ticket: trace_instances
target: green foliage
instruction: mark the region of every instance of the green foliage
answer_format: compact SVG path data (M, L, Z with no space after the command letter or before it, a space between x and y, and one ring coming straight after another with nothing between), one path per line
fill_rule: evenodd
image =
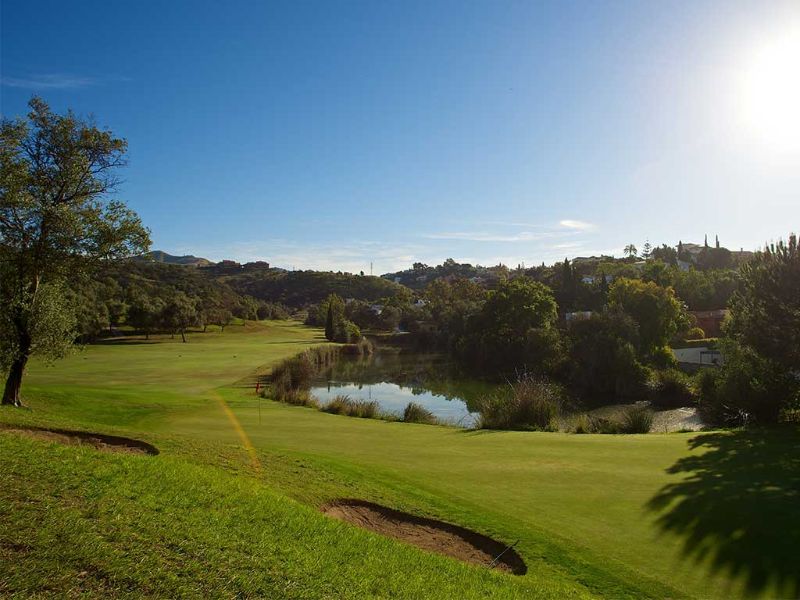
M197 324L198 320L197 303L183 292L178 291L168 299L161 313L161 323L163 328L168 331L180 333L182 337L183 342L186 342L185 334L187 329Z
M794 374L786 371L779 363L763 357L750 347L743 346L732 340L721 341L724 364L719 369L705 369L700 371L697 377L697 385L699 394L698 407L705 422L720 426L765 425L777 423L783 412L800 407L800 384Z
M1 403L19 405L22 379L28 359L35 353L51 358L63 354L63 347L74 339L75 308L56 304L51 292L63 281L77 278L96 261L128 256L144 251L149 244L148 233L136 215L121 203L106 199L117 185L115 170L125 164L126 142L69 112L64 115L54 114L42 99L32 98L27 119L0 121L0 262L0 303L6 313L0 322L1 331L0 362L9 373ZM54 319L49 324L39 319Z
M138 294L132 298L128 308L128 323L142 332L149 338L150 333L157 330L161 324L161 316L164 310L164 303L162 299L157 297L154 298L144 294Z
M306 404L309 399L308 393L313 377L334 363L341 351L341 347L333 346L318 346L306 350L297 355L283 361L275 366L272 370L270 378L271 386L270 395L273 399L294 404Z
M478 428L489 429L522 430L555 431L559 428L558 420L564 403L564 391L557 385L548 381L529 376L521 376L506 393L501 392L485 396L478 401L479 421Z
M322 312L325 314L325 337L330 341L341 341L336 338L347 338L344 313L344 302L337 294L330 294L323 304Z
M554 371L563 358L560 335L555 326L557 318L557 308L553 294L547 286L524 277L502 282L489 296L479 312L467 323L468 331L461 342L459 351L471 363L483 369L509 373L519 370L542 374Z
M438 421L434 414L423 406L414 402L409 402L404 409L402 420L409 423L430 424L437 424Z
M625 409L622 416L620 432L627 434L642 434L649 433L652 427L653 419L653 411L643 404L635 404Z
M217 273L212 269L202 269L208 277L224 283L238 293L248 295L260 300L282 304L296 309L325 302L330 295L334 294L342 298L352 298L372 302L376 302L386 298L410 299L411 293L408 288L381 277L361 276L355 274L314 271L285 271L278 269L247 271L243 270L234 274Z
M692 378L677 369L655 371L649 383L651 403L660 409L666 409L693 406L696 401L693 385Z
M319 408L324 412L351 417L366 418L378 418L379 416L377 401L352 400L348 395L337 395L327 404Z
M661 346L653 349L646 357L648 364L657 369L672 369L677 368L678 364L674 354L669 346Z
M648 373L638 360L635 348L638 344L638 327L631 317L618 310L609 310L594 315L590 318L572 323L567 331L569 366L566 376L575 394L583 400L594 404L638 399L644 391Z
M666 346L687 318L682 305L671 288L663 288L652 282L644 282L637 280L622 278L613 283L609 291L609 306L623 311L632 317L639 327L639 351L644 355L660 347Z
M700 408L707 421L718 424L739 425L750 423L767 424L777 422L783 413L797 408L800 391L800 382L796 374L800 372L800 353L797 342L797 333L800 329L800 250L796 235L791 235L787 242L782 241L768 246L742 267L739 288L732 298L730 316L725 328L726 339L721 344L725 364L714 374L703 374L699 381L700 395Z
M777 363L788 371L800 372L800 346L797 335L800 330L800 248L796 235L791 235L787 242L781 241L767 247L763 252L759 252L741 268L740 287L732 299L730 317L726 333L742 345L750 347L763 357Z
M684 337L685 340L691 341L705 339L706 336L704 330L701 328L696 326L689 329Z

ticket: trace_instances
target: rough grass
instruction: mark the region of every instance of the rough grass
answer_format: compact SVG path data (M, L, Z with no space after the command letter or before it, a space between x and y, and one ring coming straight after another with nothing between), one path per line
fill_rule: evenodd
M327 413L360 418L379 418L380 416L378 409L379 407L377 401L354 400L347 395L338 395L325 405L320 407L320 410Z
M151 442L162 451L158 457L127 457L0 434L0 596L181 597L630 597L790 597L797 574L790 559L800 539L796 496L798 436L795 429L783 435L693 434L610 436L416 427L370 419L343 419L274 402L260 402L248 380L321 339L319 332L291 324L247 325L216 334L192 335L188 344L158 339L149 344L128 343L93 346L51 368L33 364L23 392L32 411L0 410L0 421L64 427L131 436ZM341 497L357 497L466 526L499 539L520 540L517 549L530 567L525 577L509 577L462 565L323 518L313 508ZM223 408L225 404L240 423L251 451ZM761 519L750 522L757 506Z
M433 424L437 424L438 420L433 413L423 406L414 402L410 402L404 409L402 420L408 423Z
M478 427L485 429L557 431L559 427L559 419L563 402L563 393L557 384L532 377L524 376L509 386L508 390L496 393L480 399L478 403L479 418Z

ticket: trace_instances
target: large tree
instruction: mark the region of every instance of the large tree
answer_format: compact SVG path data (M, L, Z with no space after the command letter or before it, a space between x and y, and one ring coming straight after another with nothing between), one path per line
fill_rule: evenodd
M800 346L797 341L800 330L800 246L796 235L790 235L788 241L770 245L742 266L739 289L733 296L730 303L731 315L725 332L740 344L752 348L761 356L778 364L787 371L800 373Z
M461 350L471 362L481 369L510 374L516 370L544 374L554 370L561 357L561 340L556 326L557 318L557 305L550 288L527 277L520 277L509 281L501 281L475 316L469 320L467 332Z
M30 111L26 118L0 121L0 303L3 307L0 323L0 369L8 373L1 404L20 405L20 391L26 364L33 354L57 359L73 339L71 308L64 303L61 287L68 277L72 281L97 261L120 258L145 251L149 245L149 235L137 215L120 202L108 199L119 183L115 172L125 164L126 141L69 112L55 115L43 100L35 97L29 103Z
M653 282L644 282L639 280L620 278L613 283L609 291L609 304L611 308L619 309L633 318L639 328L639 349L645 355L650 354L658 348L665 346L682 325L687 324L687 317L683 306L670 287L662 287Z

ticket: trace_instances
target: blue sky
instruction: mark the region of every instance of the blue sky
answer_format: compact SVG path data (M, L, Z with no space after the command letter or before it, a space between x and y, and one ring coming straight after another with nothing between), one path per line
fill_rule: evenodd
M91 114L130 142L130 161L118 196L138 211L153 233L154 248L212 258L263 259L284 267L337 269L385 272L421 261L433 264L448 258L485 264L531 264L602 252L619 254L626 243L694 241L716 234L730 248L753 248L797 228L800 205L800 151L767 131L788 129L765 118L768 110L743 108L751 59L774 40L793 36L800 17L798 2L469 2L422 2L90 1L2 1L1 109L5 117L21 115L31 94L40 94L56 109ZM781 63L788 81L800 72L800 53Z

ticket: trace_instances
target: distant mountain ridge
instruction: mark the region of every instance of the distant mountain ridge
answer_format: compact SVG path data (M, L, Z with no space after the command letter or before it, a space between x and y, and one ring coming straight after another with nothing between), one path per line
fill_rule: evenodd
M163 251L155 250L136 257L136 260L158 262L168 264L199 267L210 266L214 265L215 263L205 258L188 255L178 256L169 254Z

